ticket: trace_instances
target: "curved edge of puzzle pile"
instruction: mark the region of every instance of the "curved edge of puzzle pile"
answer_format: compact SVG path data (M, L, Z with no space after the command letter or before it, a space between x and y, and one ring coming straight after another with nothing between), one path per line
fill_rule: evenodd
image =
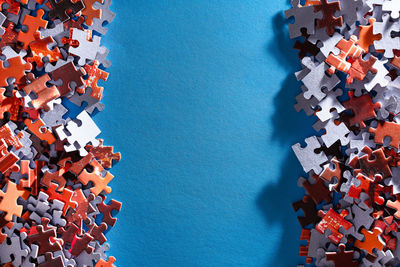
M302 264L318 266L397 266L400 262L400 115L400 2L396 0L292 0L290 9L285 11L285 17L289 20L289 37L297 39L294 45L303 68L295 73L297 80L302 82L300 94L296 96L295 108L299 113L302 109L308 116L315 116L317 120L313 127L316 132L314 136L306 138L304 146L298 143L291 147L308 176L298 179L298 185L306 189L303 199L292 204L302 228L299 255L304 256Z
M111 0L0 0L0 210L0 266L114 266L115 257L105 255L109 247L105 234L116 222L115 213L121 209L121 202L106 197L111 191L109 183L114 177L109 171L113 163L120 160L121 154L113 152L113 147L103 145L102 139L97 139L100 131L91 117L105 107L100 101L103 96L103 87L97 84L99 80L107 81L108 73L104 70L111 65L106 58L109 50L99 44L107 30L106 25L112 21L115 15L110 9Z

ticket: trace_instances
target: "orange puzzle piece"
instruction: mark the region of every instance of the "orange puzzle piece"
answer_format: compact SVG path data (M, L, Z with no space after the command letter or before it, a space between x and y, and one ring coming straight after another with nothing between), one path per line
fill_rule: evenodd
M19 132L16 136L14 133L11 129L8 124L6 124L1 127L0 128L0 139L3 139L8 146L14 146L15 149L18 150L23 147L20 141L18 140L20 139L24 136L23 132Z
M7 150L8 145L6 143L3 139L0 139L0 173L5 174L9 171L18 172L20 168L19 167L19 166L15 164L19 159L13 152Z
M1 103L0 108L0 119L3 119L4 117L4 113L6 112L10 113L10 120L17 120L19 114L20 108L22 105L21 99L16 97L14 91L14 96L12 97L8 97Z
M338 42L336 46L340 51L339 55L335 55L331 52L325 62L331 66L328 71L332 75L336 69L346 73L350 70L351 63L347 61L349 56L355 59L359 57L364 51L361 47L357 46L356 43L358 40L357 36L352 35L349 40L342 39Z
M25 119L24 122L28 129L39 138L48 142L48 144L50 144L54 143L56 139L55 138L51 132L45 127L44 128L44 123L39 117L34 123L29 119Z
M23 78L25 77L25 71L29 71L32 69L32 65L29 63L23 63L21 57L17 56L8 60L8 62L10 66L8 67L4 67L4 62L0 60L0 87L5 87L9 85L8 81L6 81L10 78L15 78L15 82L13 83L19 84L23 82Z
M99 139L100 144L96 147L92 145L88 145L84 148L89 152L92 153L103 167L106 168L111 168L112 166L112 160L119 161L120 161L121 157L121 153L120 152L116 153L113 153L113 147L111 146L103 146L103 140Z
M22 48L26 50L28 49L30 43L35 40L34 33L40 29L38 28L46 28L46 27L48 23L47 21L42 19L43 16L45 12L41 9L40 8L37 12L36 17L28 15L25 15L22 24L28 27L28 30L25 32L21 30L18 34L17 40L24 44Z
M6 212L5 218L4 219L11 222L13 214L14 216L20 217L22 213L23 207L22 205L17 205L17 201L19 197L24 197L24 195L26 191L18 189L16 184L10 181L8 181L6 191L1 191L0 189L0 196L2 199L0 202L0 210Z
M89 77L88 79L84 81L85 85L84 88L75 90L79 93L84 93L86 87L91 87L92 91L91 96L95 98L100 100L102 97L103 90L104 88L97 85L97 82L101 79L105 82L108 78L109 74L106 72L98 68L99 64L100 64L99 61L95 60L92 65L85 65L84 68L87 73Z
M45 38L41 38L40 32L36 31L34 34L35 41L31 42L29 46L31 50L32 56L32 57L27 58L28 62L32 63L35 62L37 67L39 68L44 66L43 60L42 62L43 57L47 57L49 62L55 62L61 58L62 58L62 56L58 48L59 47L56 47L52 50L50 50L48 46L56 41L50 36L49 36Z
M396 201L394 201L388 200L386 204L386 206L392 208L396 210L396 213L395 211L394 216L398 219L400 219L400 201L396 199Z
M378 125L376 129L370 127L368 132L375 134L374 141L379 144L383 144L384 138L386 137L390 137L390 146L394 147L394 148L398 149L400 144L400 124L393 122L386 121L382 124L383 123L378 123Z
M83 1L85 7L81 11L82 15L86 16L85 24L89 26L91 26L93 23L93 19L96 18L100 18L101 16L101 9L95 9L93 8L93 4L96 2L98 2L102 4L105 1L103 0L82 0L82 3Z
M372 18L369 18L369 24L371 25L366 26L360 25L359 28L359 35L358 40L356 44L359 45L367 54L369 51L369 45L373 45L374 41L380 40L383 36L380 34L373 34L373 24L375 23L376 19Z
M116 265L112 264L116 261L115 257L111 256L109 257L107 262L102 259L101 259L96 263L95 267L113 267Z
M363 228L360 232L364 235L364 239L363 241L357 240L355 241L354 246L355 246L368 252L369 254L374 255L373 253L373 249L376 248L381 251L385 245L384 242L379 239L379 236L382 232L382 230L378 228L374 228L373 232L366 230L368 229Z
M46 83L51 80L50 76L47 74L44 75L36 79L31 83L23 88L24 92L28 95L32 93L32 92L36 94L36 98L31 100L31 105L32 103L33 108L38 109L42 107L43 107L45 111L51 110L47 103L61 96L56 86L54 85L50 87L47 87Z
M78 178L82 183L86 185L90 182L93 182L94 186L89 190L96 195L100 194L103 190L108 194L111 192L111 187L107 186L107 185L114 177L112 174L107 171L105 176L103 177L101 172L106 171L104 169L99 162L95 159L93 159L90 163L90 164L93 168L93 172L89 173L88 171L84 169L78 177Z
M58 185L54 183L51 183L50 187L46 190L41 189L44 192L49 196L49 201L56 199L65 203L64 207L63 208L63 215L64 217L66 213L69 208L75 209L77 205L78 204L74 201L72 199L74 193L75 192L70 189L66 188L65 187L61 193L57 192L56 189Z

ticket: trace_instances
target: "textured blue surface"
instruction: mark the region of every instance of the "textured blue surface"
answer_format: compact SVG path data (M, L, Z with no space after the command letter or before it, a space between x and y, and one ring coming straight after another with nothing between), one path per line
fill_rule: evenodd
M111 244L111 255L116 256L118 266L291 266L302 261L298 256L300 228L290 203L301 198L303 191L295 184L302 171L290 148L291 145L311 135L311 121L303 113L297 114L293 108L294 98L300 89L291 72L300 69L296 52L291 49L293 42L289 40L283 13L289 6L287 0L274 1L256 0L194 0L188 1L166 0L115 0L111 9L118 14L103 42L111 49L109 58L112 62L109 81L105 85L105 110L94 117L103 132L102 136L106 144L115 146L115 150L122 152L123 160L112 169L114 176L112 197L124 202L116 226L107 234Z

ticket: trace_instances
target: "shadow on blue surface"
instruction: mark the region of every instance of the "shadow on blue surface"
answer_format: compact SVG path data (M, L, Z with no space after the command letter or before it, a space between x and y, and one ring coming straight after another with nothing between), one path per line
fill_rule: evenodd
M281 225L283 229L280 244L276 246L276 252L275 257L272 262L274 266L281 266L283 262L288 262L288 258L293 258L293 264L302 262L301 257L293 257L293 252L297 253L300 242L300 227L296 218L296 214L291 207L291 203L302 198L303 190L297 186L297 179L301 173L301 169L294 154L290 148L292 144L299 142L308 136L312 135L312 127L313 119L305 116L304 112L298 113L294 110L295 97L300 91L300 84L296 79L292 72L300 69L300 66L296 51L292 49L293 43L289 38L287 28L287 22L282 11L274 16L273 22L275 37L275 42L267 44L267 51L276 51L275 55L280 63L287 69L288 75L282 85L281 89L274 99L275 111L273 118L273 133L271 142L278 142L288 147L285 153L286 160L282 166L275 166L281 169L280 176L277 183L270 183L263 188L256 201L257 205L262 212L268 224L276 224Z

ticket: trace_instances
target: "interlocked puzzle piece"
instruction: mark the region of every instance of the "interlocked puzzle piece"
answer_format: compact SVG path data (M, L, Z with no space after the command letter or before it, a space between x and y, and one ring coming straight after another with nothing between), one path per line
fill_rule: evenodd
M61 126L55 130L61 141L65 139L69 142L65 146L65 150L68 152L79 150L81 156L86 156L87 152L84 148L90 141L94 146L98 146L99 142L96 138L101 132L94 122L85 110L76 117L77 122L73 121L68 122L64 130Z

